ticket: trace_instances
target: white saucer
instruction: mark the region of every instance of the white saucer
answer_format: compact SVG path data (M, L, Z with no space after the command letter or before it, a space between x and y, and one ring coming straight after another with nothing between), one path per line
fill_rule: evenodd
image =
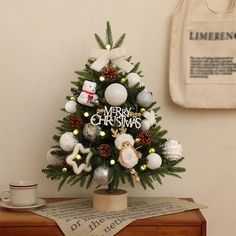
M30 210L33 209L40 207L41 207L47 204L47 202L43 199L38 198L36 202L36 204L28 206L14 206L10 204L12 203L8 202L5 202L1 201L0 204L1 207L6 208L11 210L24 211Z

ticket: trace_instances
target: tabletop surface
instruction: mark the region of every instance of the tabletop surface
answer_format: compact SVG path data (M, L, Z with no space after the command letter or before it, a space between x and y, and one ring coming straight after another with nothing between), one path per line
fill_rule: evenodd
M180 225L191 226L198 226L205 222L205 219L199 210L192 210L190 211L161 216L148 218L134 221L129 225L172 225L176 226ZM13 211L0 207L0 227L15 226L56 226L56 223L52 220L43 217L26 211L22 212ZM64 198L44 198L48 202L54 202L72 199ZM185 200L194 201L190 198L185 198Z

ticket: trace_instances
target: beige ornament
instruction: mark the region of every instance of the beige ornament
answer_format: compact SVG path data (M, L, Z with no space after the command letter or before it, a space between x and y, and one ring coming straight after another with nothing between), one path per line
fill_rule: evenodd
M66 159L66 163L71 166L72 166L73 170L76 175L79 175L83 170L87 172L91 171L92 168L91 167L90 163L89 163L92 156L93 155L90 149L88 148L84 148L84 147L81 143L77 143L79 144L76 144L73 151ZM75 160L76 160L79 153L86 154L87 154L86 158L85 163L83 163L78 166Z
M115 65L121 69L127 72L130 72L134 67L133 65L124 59L124 58L126 55L126 49L123 47L116 48L111 50L111 46L107 44L106 49L91 49L89 54L90 56L90 58L92 58L96 59L94 63L91 65L91 69L98 71L98 72L102 70L103 67L107 65L110 61Z
M140 181L140 179L138 175L138 174L134 168L133 167L130 171L131 174L134 175L135 181L138 182Z
M148 111L143 112L142 116L146 119L142 120L141 125L141 130L146 131L150 129L156 122L155 112L152 109L150 112Z
M142 113L138 112L134 112L130 111L129 115L133 117L141 117L142 115Z
M142 156L142 154L136 150L133 146L135 141L134 141L133 137L129 134L126 134L127 129L123 127L122 126L119 130L115 130L112 128L111 130L113 134L112 137L116 138L115 139L115 145L118 150L120 150L119 156L118 160L121 165L126 168L131 169L138 163L138 161Z
M164 148L165 154L165 158L170 161L175 161L181 159L183 154L183 150L182 146L177 140L172 139L168 140L165 144Z

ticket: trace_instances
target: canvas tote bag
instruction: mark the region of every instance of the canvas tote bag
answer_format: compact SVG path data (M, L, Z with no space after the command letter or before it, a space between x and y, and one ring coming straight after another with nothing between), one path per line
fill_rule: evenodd
M170 94L174 103L187 108L236 108L236 19L235 0L232 0L229 9L223 12L216 12L211 8L206 0L181 0L177 8L172 16L170 55L169 80Z

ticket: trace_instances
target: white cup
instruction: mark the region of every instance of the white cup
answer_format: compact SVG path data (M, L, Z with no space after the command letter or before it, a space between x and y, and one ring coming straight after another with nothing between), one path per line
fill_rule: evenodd
M37 196L37 183L32 181L19 181L9 184L9 190L6 190L2 192L2 201L5 202L11 202L9 203L13 206L30 206L36 204ZM8 197L5 196L8 195Z

